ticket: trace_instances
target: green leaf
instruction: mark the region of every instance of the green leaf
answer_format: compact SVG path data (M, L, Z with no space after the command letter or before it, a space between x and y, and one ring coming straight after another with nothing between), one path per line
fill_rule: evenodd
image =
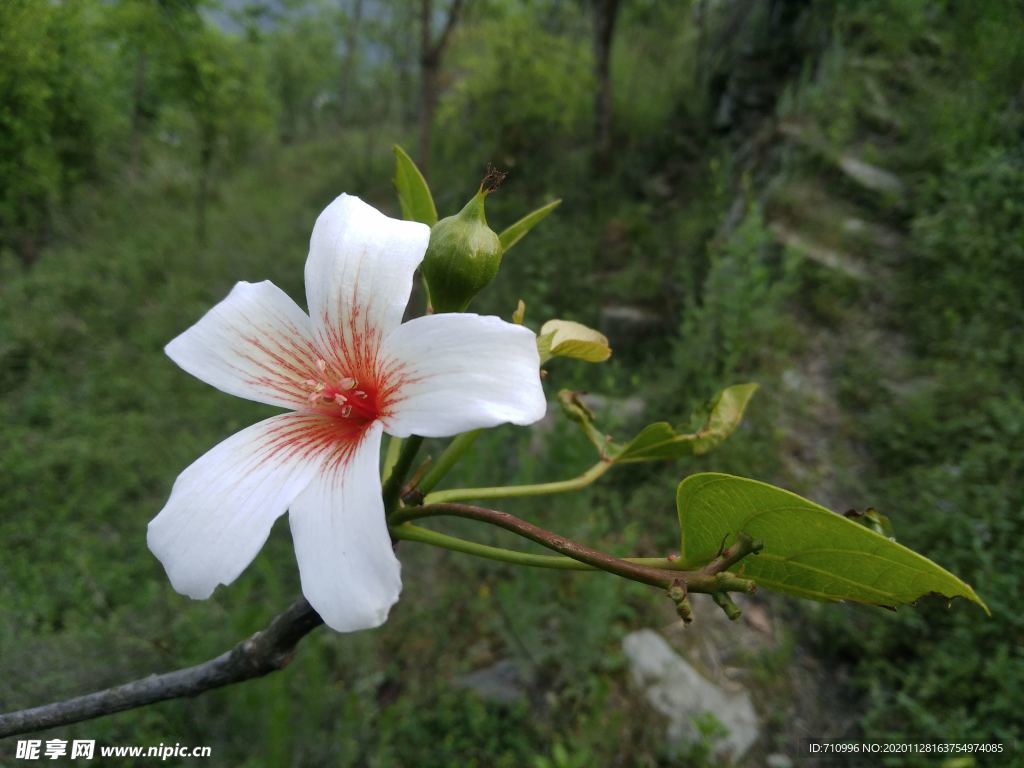
M608 359L612 353L607 338L602 334L579 323L563 320L550 320L543 325L537 338L537 343L542 365L553 357L567 357L592 362L602 362Z
M746 407L759 385L752 383L731 386L721 391L710 403L708 417L702 428L694 433L679 433L668 422L660 422L647 426L632 440L622 447L616 458L617 463L626 463L661 460L671 460L691 455L701 455L710 451L722 443L740 424Z
M545 218L561 203L560 198L546 205L531 212L500 233L499 238L503 251L506 252L522 239L533 227Z
M962 597L979 604L988 614L988 608L971 587L935 563L888 538L788 491L758 481L716 473L701 473L684 479L677 490L677 507L681 529L681 557L685 568L700 567L713 559L740 531L764 543L763 550L740 561L731 569L767 588L801 597L822 600L845 600L893 608L931 594L947 598Z
M438 214L428 185L422 174L407 153L399 145L393 147L396 160L396 167L394 183L401 207L403 219L420 222L432 227L438 220Z

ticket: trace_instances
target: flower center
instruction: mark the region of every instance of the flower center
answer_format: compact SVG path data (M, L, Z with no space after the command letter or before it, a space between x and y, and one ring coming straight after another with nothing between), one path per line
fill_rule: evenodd
M306 379L305 384L309 391L308 398L310 405L334 417L364 421L372 421L379 416L375 388L366 383L362 384L352 376L338 375L328 367L324 359L317 359L316 364L318 374L316 378Z

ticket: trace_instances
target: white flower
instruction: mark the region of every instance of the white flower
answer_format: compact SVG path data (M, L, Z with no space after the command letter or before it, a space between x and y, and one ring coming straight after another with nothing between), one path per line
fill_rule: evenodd
M163 510L149 523L148 545L164 566L175 590L197 599L207 598L218 584L230 584L253 559L266 540L276 518L288 510L304 594L329 626L343 632L382 625L401 590L400 565L394 554L385 521L379 473L380 435L441 437L507 422L524 425L538 421L547 409L539 378L539 360L534 334L526 328L475 314L438 314L400 323L430 234L426 225L390 219L357 198L342 194L318 217L304 271L309 317L272 282L238 283L228 296L166 347L167 354L184 370L226 393L289 409L237 433L209 451L181 473Z

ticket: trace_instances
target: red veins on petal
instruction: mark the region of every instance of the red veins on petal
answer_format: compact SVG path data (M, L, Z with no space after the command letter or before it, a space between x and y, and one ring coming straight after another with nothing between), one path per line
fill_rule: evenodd
M330 407L325 408L324 404L333 405L347 418L372 420L387 416L401 397L402 388L416 379L402 366L381 358L380 350L383 339L382 330L369 323L367 311L353 302L346 323L331 325L326 311L322 318L319 341L325 355L321 368L327 368L323 373L319 370L304 383L322 396L311 400L317 410L332 412ZM317 390L321 381L324 386ZM318 378L322 373L326 378Z
M293 403L296 408L302 407L305 398L302 383L313 369L318 353L307 332L296 327L284 317L274 314L268 319L268 326L279 330L254 333L252 328L234 328L246 346L241 356L252 366L249 370L238 372L245 376L247 383L273 393Z
M316 345L309 340L307 334L280 316L271 317L269 326L280 330L255 335L250 328L242 335L250 351L242 355L252 368L245 372L248 382L273 392L294 405L296 414L269 431L265 445L256 458L258 462L298 458L325 460L324 470L340 469L349 461L372 422L388 415L401 398L402 387L418 379L403 364L381 359L382 331L370 323L365 309L352 302L346 322L331 323L327 312L322 316Z
M331 324L326 312L320 325L318 345L306 340L305 334L279 317L273 326L282 330L257 336L248 333L245 338L252 351L244 356L258 372L250 381L274 392L293 403L297 413L271 430L257 461L303 458L310 460L323 459L325 471L343 467L351 457L371 424L388 413L400 399L402 387L416 379L401 364L381 359L380 350L383 333L368 322L367 313L356 304L350 309L347 323Z
M298 412L293 418L283 421L268 432L266 442L258 458L260 463L267 461L280 461L298 458L309 460L324 460L324 470L332 470L344 466L355 452L372 421L338 418L316 411Z

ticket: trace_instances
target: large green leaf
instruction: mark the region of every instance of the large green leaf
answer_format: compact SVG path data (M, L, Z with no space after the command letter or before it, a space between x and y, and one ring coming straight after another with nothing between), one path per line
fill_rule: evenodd
M499 238L503 252L508 251L537 224L551 213L561 202L560 198L528 214L500 233Z
M988 613L988 609L971 587L935 563L888 538L793 493L761 482L718 473L701 473L684 479L677 490L677 507L682 534L681 557L686 567L698 567L712 560L740 531L764 543L763 550L740 561L733 569L762 586L801 597L822 600L845 600L888 607L909 603L932 593L946 598L962 597L979 604Z
M752 383L729 386L720 392L712 402L707 420L701 429L693 433L679 433L668 422L658 422L645 427L635 438L625 445L616 457L616 462L623 463L675 459L690 455L701 455L710 451L723 442L740 424L746 407L759 385Z
M394 183L404 219L424 223L431 227L438 222L437 210L427 183L421 172L406 152L400 146L394 145L396 164Z

